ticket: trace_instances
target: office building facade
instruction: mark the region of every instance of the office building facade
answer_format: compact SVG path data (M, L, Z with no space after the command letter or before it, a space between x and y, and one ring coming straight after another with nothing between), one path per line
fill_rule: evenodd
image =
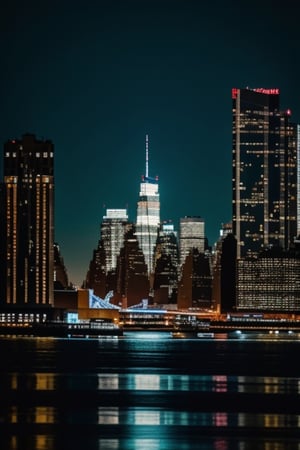
M103 242L103 246L105 254L105 269L106 273L116 269L117 261L120 251L124 243L124 236L128 222L128 215L126 209L107 209L106 214L103 218L101 226L101 238Z
M147 299L148 301L149 295L150 287L148 274L144 256L137 239L134 224L129 224L125 235L124 244L120 252L117 265L116 274L116 293L115 300L118 305L125 308L140 304L143 299Z
M297 126L291 123L291 110L281 111L280 106L279 89L232 89L233 115L233 145L232 154L233 158L232 197L233 214L232 212L233 232L237 240L237 257L255 257L265 248L272 246L288 249L297 233Z
M161 224L158 235L155 252L155 266L153 290L154 290L154 303L176 303L177 299L178 272L179 260L179 251L178 246L177 233L174 228L174 224L170 221L166 221Z
M182 266L185 262L186 258L190 253L193 249L197 249L200 253L204 253L205 249L205 225L204 221L201 217L197 216L187 216L180 219L180 238L179 242L180 258L180 265Z
M38 140L34 135L26 134L19 140L10 140L4 144L4 181L1 187L1 268L0 299L1 305L20 307L41 306L53 306L54 256L54 147L51 141Z
M110 290L116 291L116 269L119 255L124 243L124 237L129 225L128 224L128 215L126 209L107 209L100 226L100 237L97 248L93 252L93 257L89 265L89 269L84 283L87 288L94 290L95 294L103 299Z
M299 256L284 254L275 254L261 253L258 258L242 258L237 261L237 300L238 310L255 310L268 311L295 312L299 313L300 309L300 260Z
M178 285L178 292L177 305L178 309L184 309L195 308L200 310L203 309L207 310L212 308L212 282L211 257L208 252L204 253L199 251L198 249L194 247L187 256L183 265Z

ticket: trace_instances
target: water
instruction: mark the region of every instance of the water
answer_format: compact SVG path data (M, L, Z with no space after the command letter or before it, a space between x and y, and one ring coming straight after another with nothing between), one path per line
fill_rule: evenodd
M132 332L118 338L86 339L57 339L0 337L0 450L54 450L58 449L109 450L169 450L212 449L216 450L247 449L279 450L300 449L300 379L298 367L300 340L296 338L261 336L230 338L225 334L213 339L173 339L169 333L142 333Z

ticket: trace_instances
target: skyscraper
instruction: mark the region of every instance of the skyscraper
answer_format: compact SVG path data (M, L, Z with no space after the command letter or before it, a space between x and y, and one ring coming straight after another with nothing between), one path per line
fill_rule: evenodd
M155 267L153 288L154 290L154 303L176 303L177 297L178 273L179 253L177 237L177 233L174 229L174 224L170 221L162 223L160 227L155 252Z
M299 237L300 235L300 125L297 125L297 237Z
M290 123L291 110L280 111L279 89L247 89L232 89L233 111L233 174L232 178L233 232L237 240L237 257L250 256L256 256L264 248L272 246L289 248L297 233L297 128L295 124Z
M117 261L121 248L124 242L124 236L128 222L128 217L126 209L107 209L101 225L101 238L103 242L103 246L105 253L106 265L105 269L106 273L116 269Z
M61 252L58 243L54 243L54 289L56 290L67 289L69 286L69 284L67 272Z
M193 249L198 249L199 253L204 253L205 249L205 232L204 230L205 226L204 221L201 217L197 216L187 216L180 219L180 264L183 265L186 258Z
M90 263L85 282L86 287L92 288L97 296L104 298L110 290L116 291L116 273L117 261L120 254L120 251L124 244L124 237L128 227L128 217L126 209L107 209L106 214L103 218L100 229L100 237L97 248L93 253L93 257Z
M144 255L148 270L148 275L152 274L154 269L154 253L160 221L160 204L158 186L158 178L151 178L148 173L148 135L146 135L146 172L142 179L137 207L136 234L140 247Z
M207 309L212 307L212 278L210 256L209 254L200 252L197 248L193 247L186 258L182 268L181 274L178 285L178 294L177 305L178 309L185 309L192 308Z
M117 293L116 297L119 303L124 307L128 307L139 304L144 299L148 299L150 287L148 274L143 253L140 247L136 236L134 224L128 224L127 230L125 234L124 245L121 250L117 265Z
M37 140L34 135L26 134L19 140L11 140L4 144L4 182L1 187L2 194L1 205L1 260L0 301L2 305L25 306L49 306L53 304L54 254L54 147L51 141Z

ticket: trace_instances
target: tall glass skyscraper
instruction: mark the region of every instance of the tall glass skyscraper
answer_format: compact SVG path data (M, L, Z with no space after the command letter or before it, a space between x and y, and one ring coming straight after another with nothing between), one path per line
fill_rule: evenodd
M54 148L51 141L37 140L34 135L27 134L23 136L21 140L11 140L4 144L4 181L1 186L1 217L0 221L1 235L0 270L1 274L0 287L0 301L1 305L26 306L49 306L53 304L54 257Z
M126 230L126 226L128 223L128 217L126 209L107 209L101 225L101 238L103 242L103 246L105 254L106 265L105 270L107 274L110 271L115 270L117 265L117 259L120 253L120 251L124 243L124 237Z
M146 135L146 169L145 176L142 177L142 181L140 185L140 189L139 198L137 206L136 235L141 249L144 255L148 270L148 275L152 274L154 270L154 253L160 222L160 203L158 185L158 178L151 178L148 174L148 135Z
M266 89L262 88L254 89L244 89L232 89L233 115L233 175L232 180L233 232L237 240L237 257L250 256L256 256L264 248L273 246L288 249L297 233L297 126L290 122L291 110L280 111L279 89Z
M205 224L203 218L196 216L187 216L180 219L180 264L183 265L187 257L193 249L197 249L200 253L204 253L205 249Z
M110 290L116 291L116 271L119 255L124 243L124 237L129 225L127 211L126 209L107 209L106 214L103 218L100 228L100 238L98 242L98 247L94 250L92 259L90 263L88 272L86 276L85 283L86 287L94 290L95 294L103 299Z

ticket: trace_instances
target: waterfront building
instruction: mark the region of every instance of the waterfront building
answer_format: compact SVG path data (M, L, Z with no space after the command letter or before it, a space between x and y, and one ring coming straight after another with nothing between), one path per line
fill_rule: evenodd
M154 290L154 302L159 304L176 303L177 299L178 272L179 258L179 251L178 246L177 233L174 228L174 224L170 221L166 221L161 224L158 235L155 251L155 266L153 290Z
M237 261L237 310L252 310L270 311L286 313L290 312L292 313L300 311L300 258L299 254L288 252L283 252L275 249L263 252L256 258L242 258Z
M180 238L179 242L180 254L180 263L181 267L184 264L186 257L190 254L191 250L196 249L201 253L204 253L206 247L205 234L205 225L204 221L201 217L197 216L187 216L180 219Z
M237 257L255 257L264 248L271 246L278 246L288 250L297 233L297 126L291 123L291 113L289 109L284 111L280 111L279 89L246 89L232 89L233 115L233 175L232 180L233 232L237 240Z
M144 255L145 261L147 265L148 276L150 277L154 270L154 253L160 222L160 205L158 181L158 177L153 178L149 176L148 165L148 135L146 135L146 169L145 174L142 178L142 182L140 184L139 198L137 206L136 235L141 249Z
M54 244L54 146L50 140L38 140L34 135L26 134L20 139L10 140L4 144L3 172L4 180L1 186L1 218L0 222L1 232L0 274L0 301L2 306L20 307L24 313L31 307L49 307L53 305Z

